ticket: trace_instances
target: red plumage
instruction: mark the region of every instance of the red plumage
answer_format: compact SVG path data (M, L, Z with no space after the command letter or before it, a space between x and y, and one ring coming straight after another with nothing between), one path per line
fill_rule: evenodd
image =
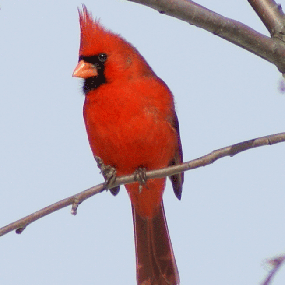
M118 176L130 174L141 168L148 170L158 169L182 162L182 149L180 141L178 124L172 94L164 82L157 77L145 60L133 46L119 36L105 29L98 21L94 21L85 6L80 14L81 38L78 67L75 69L74 76L85 78L84 89L85 94L84 113L84 118L89 141L93 154L101 158L105 165L109 165L115 168ZM145 285L179 284L179 277L165 219L162 198L165 186L165 178L159 179L149 179L141 189L138 183L133 183L126 186L132 204L135 230L135 237L137 257L137 274L138 284ZM180 199L182 190L183 174L178 174L171 177L173 186L176 196Z

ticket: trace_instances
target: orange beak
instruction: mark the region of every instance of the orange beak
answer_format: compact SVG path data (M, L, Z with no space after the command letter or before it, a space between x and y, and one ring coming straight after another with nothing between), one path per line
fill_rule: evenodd
M84 78L85 79L91 77L98 76L98 72L96 68L93 64L85 62L84 60L80 60L77 65L72 75L74 77Z

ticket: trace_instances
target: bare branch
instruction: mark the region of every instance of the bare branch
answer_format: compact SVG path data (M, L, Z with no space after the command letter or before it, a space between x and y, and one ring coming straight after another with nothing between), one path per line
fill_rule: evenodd
M225 17L189 0L127 0L129 1L139 3L155 9L161 13L172 16L196 26L204 29L243 48L257 55L275 65L281 73L285 73L285 46L283 42L274 38L272 39L235 20Z
M263 285L269 285L276 273L283 264L284 264L285 256L279 256L279 257L265 261L271 266L273 266L272 270L269 273L265 280L260 284Z
M226 156L232 156L252 148L279 143L285 141L285 132L279 134L271 135L254 139L236 144L223 148L214 151L209 154L182 164L162 169L146 172L146 179L161 178L167 176L171 176L178 173L192 169L194 169L211 164L217 160ZM0 229L0 236L1 236L16 229L16 233L21 233L26 227L26 226L39 219L51 213L68 206L72 205L71 213L76 215L77 211L78 205L88 198L94 195L102 192L105 188L105 184L103 183L76 194L44 208L15 222L8 225ZM111 188L116 187L116 186L135 182L134 174L126 176L117 177L115 182L107 187Z
M26 226L39 219L47 215L65 207L72 205L72 214L74 214L74 207L82 202L86 199L94 195L103 191L104 189L104 184L99 184L99 185L92 187L91 188L72 196L55 203L44 208L15 222L8 225L0 229L0 236L1 236L11 231L16 230L16 233L20 234L26 227Z
M271 35L271 37L275 37L283 41L284 43L285 39L285 16L283 12L280 4L278 5L275 1L271 0L247 0L256 12L268 30Z

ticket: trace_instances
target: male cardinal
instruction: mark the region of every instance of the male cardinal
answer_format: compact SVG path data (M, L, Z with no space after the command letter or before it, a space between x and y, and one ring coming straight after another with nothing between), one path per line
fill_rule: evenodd
M81 32L81 39L78 64L74 71L73 76L83 78L84 82L83 90L85 95L85 101L83 110L85 123L89 141L94 156L104 164L116 170L116 175L120 176L136 173L142 173L146 170L154 170L182 163L182 148L179 133L179 125L174 106L173 95L165 83L157 76L137 49L121 37L104 28L97 20L93 20L92 16L83 5L83 10L79 12ZM141 181L126 185L131 202L134 224L136 252L137 284L142 285L174 285L179 284L179 276L166 222L162 198L165 187L165 178L145 180L141 177ZM170 177L175 195L181 200L183 174L176 174ZM113 189L111 193L116 194L118 189Z

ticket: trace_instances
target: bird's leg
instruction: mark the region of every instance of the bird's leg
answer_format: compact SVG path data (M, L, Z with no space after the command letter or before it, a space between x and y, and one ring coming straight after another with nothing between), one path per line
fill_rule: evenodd
M141 167L137 169L134 173L134 177L135 181L136 181L140 184L139 187L139 193L141 193L143 186L144 185L145 185L147 180L146 175L146 169Z
M100 169L103 176L105 180L105 183L104 188L107 189L113 184L115 183L116 179L116 169L113 167L109 165L105 165L103 161L100 157L96 156L94 156L97 163L98 168ZM118 194L120 189L120 186L116 186L109 189L110 191L114 196Z

